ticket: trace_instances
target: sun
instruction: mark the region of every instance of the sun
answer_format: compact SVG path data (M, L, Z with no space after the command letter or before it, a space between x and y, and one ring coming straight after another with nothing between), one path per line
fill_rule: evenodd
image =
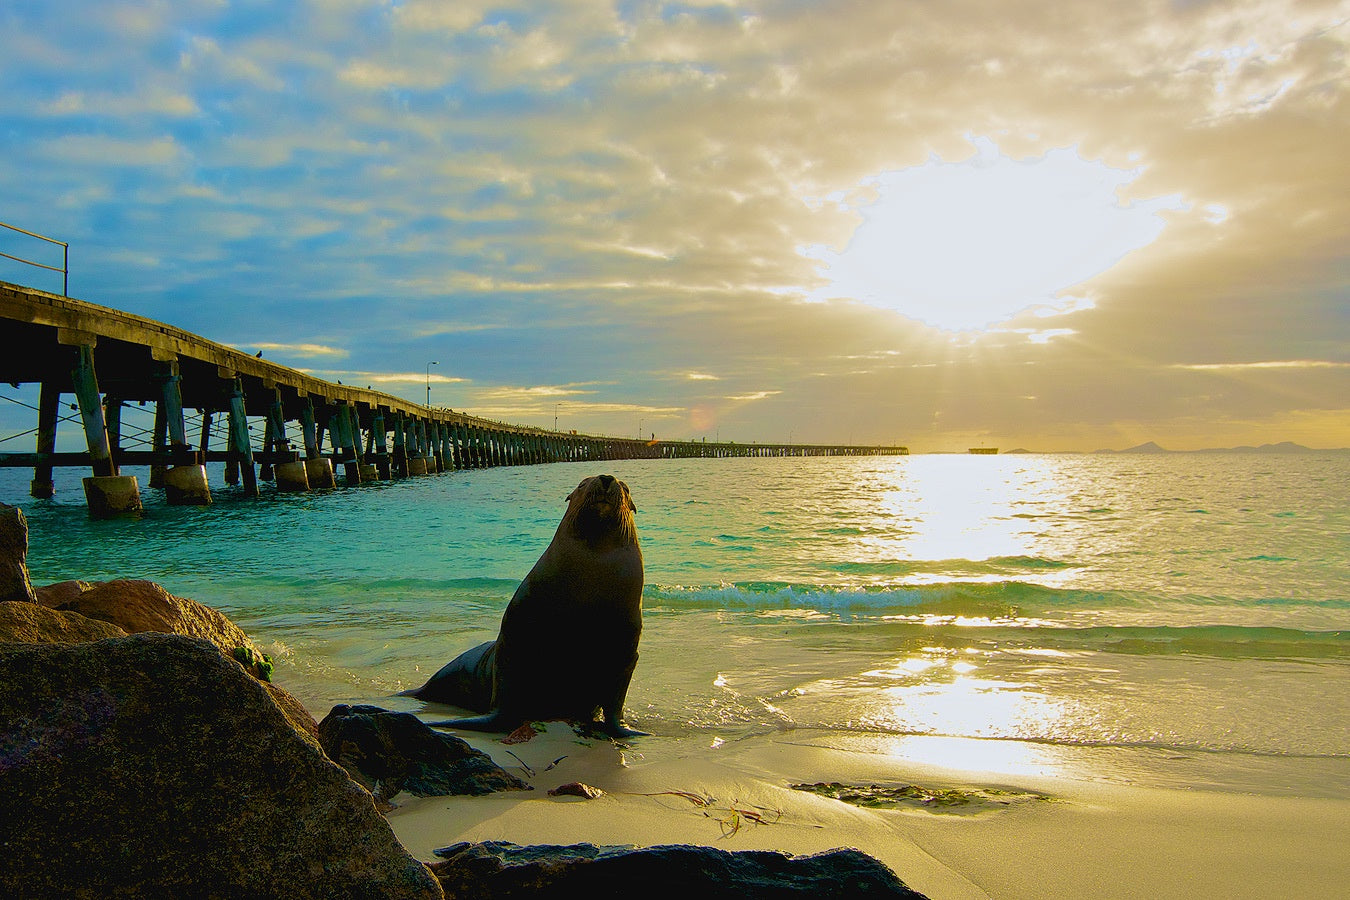
M894 310L943 330L956 332L988 329L1029 310L1048 317L1092 305L1086 298L1069 295L1068 290L1117 264L1124 256L1155 241L1165 228L1162 210L1187 208L1177 196L1124 201L1124 190L1142 174L1142 169L1120 169L1080 158L1075 148L1054 149L1037 158L1017 160L1003 155L992 141L977 137L973 157L959 162L931 161L923 165L873 176L859 185L867 199L860 203L832 197L841 207L857 211L863 220L842 252L816 247L801 252L818 260L829 285L812 295L817 300L845 297Z

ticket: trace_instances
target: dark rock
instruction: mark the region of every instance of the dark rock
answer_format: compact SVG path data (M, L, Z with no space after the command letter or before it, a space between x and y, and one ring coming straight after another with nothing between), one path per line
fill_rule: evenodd
M20 509L0 503L0 602L12 600L34 602L36 598L26 566L26 556L28 548L28 531L25 517Z
M865 808L881 809L907 807L946 811L966 809L977 812L990 807L1002 807L1029 800L1050 800L1048 796L1030 792L993 788L929 788L911 784L887 785L864 785L835 782L790 785L793 789L816 794Z
M369 796L308 737L291 726L265 686L204 639L149 633L82 644L0 644L0 848L0 895L9 898L83 897L442 897L441 889L427 868L404 851Z
M376 706L343 704L334 707L319 725L319 739L327 755L348 770L350 777L386 801L403 789L418 796L479 795L506 790L532 790L530 785L502 769L488 756L457 737L436 732L410 713L389 711Z
M838 849L810 856L793 856L773 851L730 851L691 845L668 845L640 848L583 844L522 846L506 842L461 843L434 851L443 860L431 865L447 895L463 900L525 898L547 891L548 895L615 896L644 892L657 885L661 896L692 896L704 900L748 900L821 896L922 898L878 860L855 849Z
M77 613L58 611L37 603L23 602L0 602L0 641L44 643L79 643L126 636L126 632L117 626L100 620L88 618Z
M114 580L94 584L61 605L58 609L77 612L85 616L113 623L128 633L157 632L204 638L216 645L225 655L235 659L257 678L270 680L272 663L243 631L219 611L190 599L175 596L156 583L144 580Z
M599 788L580 782L570 782L558 786L548 791L549 796L574 796L589 800L603 796L606 792Z

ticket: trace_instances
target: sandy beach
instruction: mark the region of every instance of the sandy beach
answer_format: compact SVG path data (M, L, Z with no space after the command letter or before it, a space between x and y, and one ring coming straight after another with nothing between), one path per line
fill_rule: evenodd
M506 840L517 843L700 844L731 850L770 849L804 855L843 846L859 848L883 861L912 887L934 898L1237 897L1338 897L1350 886L1350 859L1344 853L1344 835L1350 832L1350 803L1342 799L1285 798L1191 790L1160 790L1026 772L1018 775L953 769L896 759L871 747L842 746L837 735L762 735L710 747L693 747L686 738L641 737L625 749L603 740L582 740L557 722L524 744L504 745L496 735L459 734L531 783L535 791L477 797L417 798L400 794L388 818L399 839L419 860L434 861L434 849L462 841ZM823 781L896 786L907 783L967 792L970 802L956 806L865 808L789 787ZM578 781L606 792L595 799L548 795L550 788Z
M1276 470L1257 458L1176 456L1143 461L1110 457L994 457L1005 469L977 472L965 456L853 465L841 492L839 468L661 462L639 468L648 564L641 657L624 709L630 726L654 733L620 746L555 725L529 742L504 745L496 734L458 733L536 789L481 797L395 798L386 816L399 840L421 861L460 841L653 846L673 843L809 854L850 846L874 856L929 898L1338 897L1350 895L1350 753L1350 655L1345 632L1345 497L1326 488L1348 484L1343 455L1289 458ZM557 503L575 484L575 470L542 466L399 486L324 501L323 516L304 505L237 503L212 512L213 553L202 555L198 520L166 514L138 532L112 532L75 505L32 505L30 563L41 583L135 572L222 611L276 660L275 680L321 721L336 704L372 704L439 720L465 711L403 697L461 651L498 634L506 602L552 532ZM1017 477L1023 487L957 511L921 499L946 496L948 465L991 488ZM822 782L924 793L878 809L793 788ZM305 569L258 556L258 546L305 546ZM551 788L576 781L605 791L595 799L548 795ZM913 495L902 510L885 505L901 489Z

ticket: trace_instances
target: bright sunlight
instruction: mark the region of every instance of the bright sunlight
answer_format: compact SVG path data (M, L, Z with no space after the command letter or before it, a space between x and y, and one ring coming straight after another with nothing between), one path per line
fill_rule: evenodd
M926 164L865 179L866 202L832 197L844 207L858 210L863 220L842 253L815 246L802 252L821 261L821 271L831 283L813 299L846 297L895 310L904 315L951 332L986 329L1027 311L1043 317L1092 306L1088 298L1068 295L1067 290L1112 267L1127 254L1156 240L1165 226L1161 210L1186 208L1178 196L1126 201L1124 192L1143 170L1113 168L1101 162L1081 159L1075 148L1053 150L1040 157L1018 160L1002 155L992 140L977 138L975 156L955 164L935 159Z

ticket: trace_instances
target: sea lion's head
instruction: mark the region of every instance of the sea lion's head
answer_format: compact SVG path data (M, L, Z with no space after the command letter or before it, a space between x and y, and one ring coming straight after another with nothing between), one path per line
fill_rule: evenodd
M628 486L611 475L604 474L584 478L567 497L569 505L562 522L576 537L589 541L612 536L621 545L638 543L634 515L636 511Z

